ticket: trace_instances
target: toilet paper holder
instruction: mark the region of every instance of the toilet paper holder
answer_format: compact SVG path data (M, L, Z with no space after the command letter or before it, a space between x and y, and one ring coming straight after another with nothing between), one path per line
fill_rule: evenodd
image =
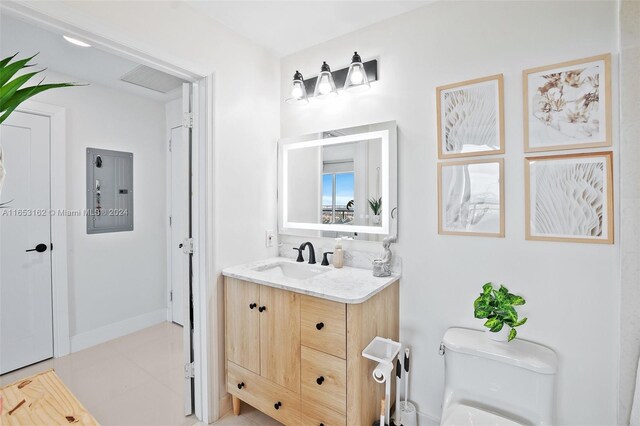
M372 375L375 381L385 385L385 414L384 418L390 419L390 408L391 404L390 397L390 389L392 377L393 363L401 348L401 343L394 341L394 340L376 336L367 346L362 352L362 356L373 361L378 362L378 364L374 369ZM385 426L381 422L381 426Z

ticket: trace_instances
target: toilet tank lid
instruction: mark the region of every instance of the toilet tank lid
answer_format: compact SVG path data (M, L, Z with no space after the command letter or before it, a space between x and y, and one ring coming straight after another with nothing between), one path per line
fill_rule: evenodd
M557 369L557 356L553 350L543 345L519 339L508 342L496 342L487 338L483 331L460 328L449 328L442 339L446 350L468 354L491 359L534 371L543 374L555 374Z

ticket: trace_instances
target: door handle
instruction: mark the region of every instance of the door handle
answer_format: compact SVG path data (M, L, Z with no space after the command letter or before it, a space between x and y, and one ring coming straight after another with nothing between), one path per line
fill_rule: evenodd
M37 245L36 246L36 247L32 249L26 250L26 252L30 252L35 251L39 253L45 252L47 249L47 245L45 244L41 243Z

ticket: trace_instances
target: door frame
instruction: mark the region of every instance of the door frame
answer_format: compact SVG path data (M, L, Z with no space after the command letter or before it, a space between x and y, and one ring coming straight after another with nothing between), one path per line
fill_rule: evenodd
M69 302L67 272L67 223L65 215L51 214L50 218L51 226L51 242L55 243L51 252L51 263L53 318L53 353L55 358L70 354L69 310L68 309ZM25 101L15 111L36 115L48 117L50 121L50 154L49 158L50 166L50 208L54 211L59 211L66 208L66 108L34 101Z
M97 48L171 74L193 83L193 103L192 202L192 231L194 247L193 264L193 285L192 289L194 325L193 344L195 370L194 401L194 413L200 420L211 423L220 416L221 385L225 377L210 376L210 371L217 372L222 361L217 325L210 326L210 320L217 322L219 316L218 295L214 288L216 254L214 248L214 145L214 97L215 71L163 52L151 51L137 40L130 38L116 28L102 25L77 14L60 13L55 16L44 14L31 4L8 0L0 2L0 12L58 33L62 33L85 40ZM61 289L66 286L66 279L62 279L62 270L60 275L55 282L61 286L54 293L54 315L58 317L58 322L54 317L54 332L58 328L60 354L69 353L68 291ZM62 253L56 260L63 264L66 274L66 233L57 228L54 252ZM63 180L58 176L56 180L62 183L62 188L56 187L56 205L66 205L66 194ZM56 129L58 136L65 140L64 125ZM61 218L56 223L56 227L66 226L66 221ZM59 115L59 111L51 114Z

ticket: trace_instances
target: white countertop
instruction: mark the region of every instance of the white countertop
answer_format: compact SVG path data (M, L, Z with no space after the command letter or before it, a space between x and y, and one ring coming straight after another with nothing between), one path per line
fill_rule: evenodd
M278 257L226 268L222 272L224 276L243 280L272 287L348 304L356 304L364 302L401 278L399 274L388 277L374 277L371 270L349 267L337 269L332 266L313 265L314 267L326 269L329 271L305 280L286 277L274 270L258 271L254 269L273 263L297 263L291 259Z

